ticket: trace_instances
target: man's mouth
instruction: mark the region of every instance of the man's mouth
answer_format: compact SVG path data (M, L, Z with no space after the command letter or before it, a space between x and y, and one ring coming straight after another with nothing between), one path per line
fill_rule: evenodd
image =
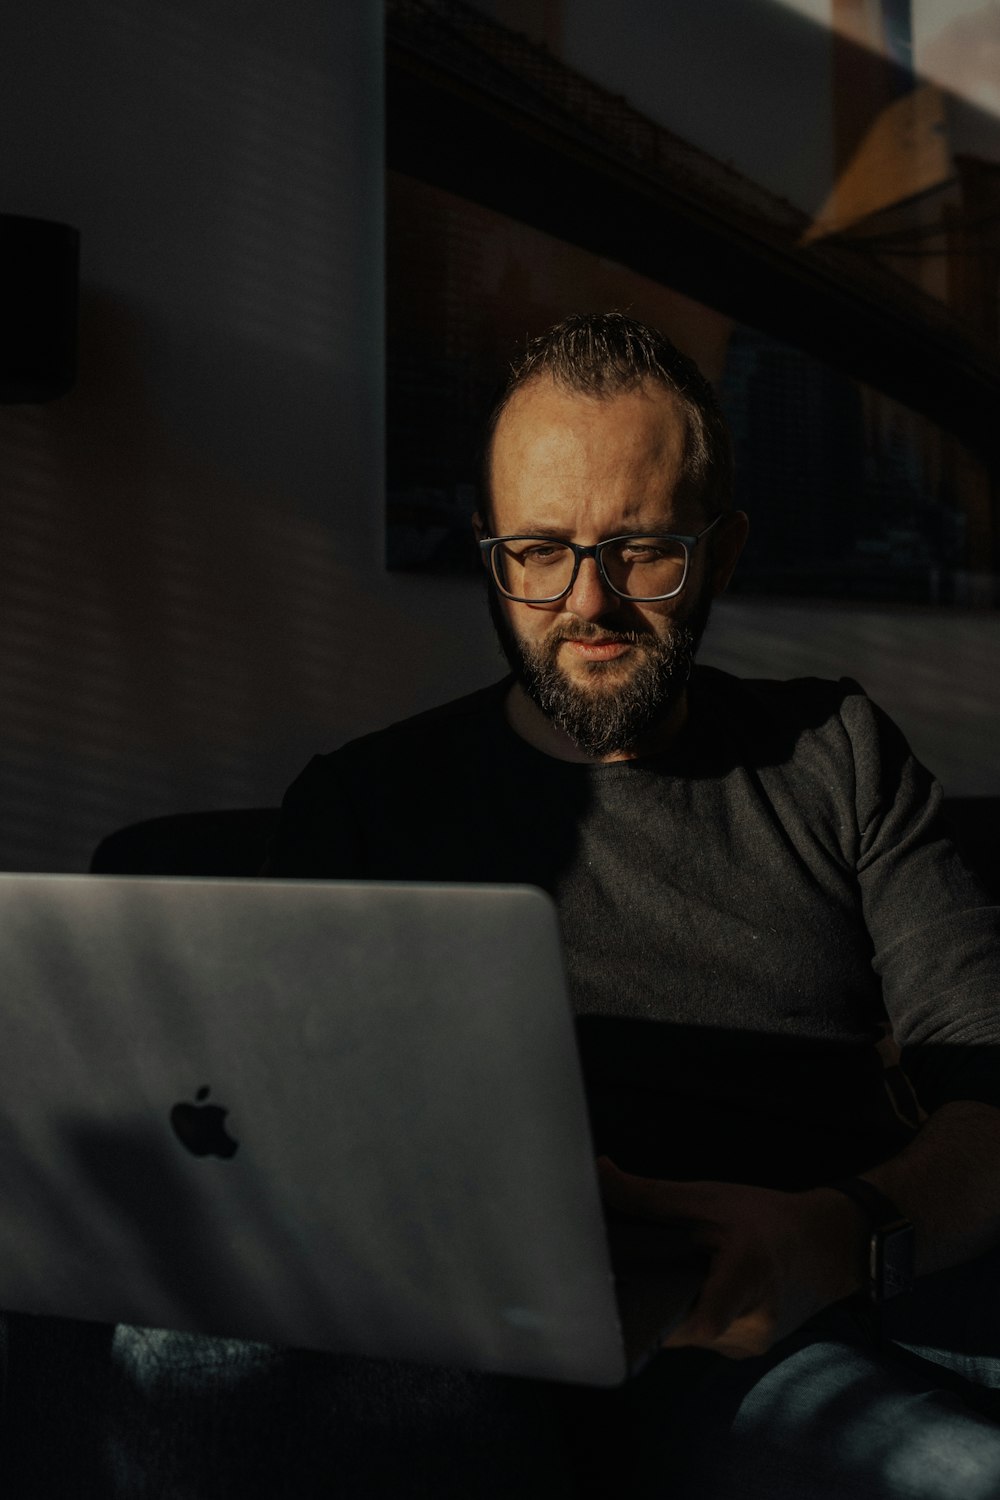
M584 660L609 660L624 654L631 649L631 644L616 638L595 639L566 637L563 643L570 648L571 653Z

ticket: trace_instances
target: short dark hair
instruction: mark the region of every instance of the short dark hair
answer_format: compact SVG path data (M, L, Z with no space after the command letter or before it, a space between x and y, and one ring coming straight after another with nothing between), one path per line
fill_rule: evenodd
M729 430L714 390L695 364L662 333L619 312L571 315L528 342L524 353L515 363L488 420L485 435L483 472L484 500L489 503L492 441L501 416L518 390L546 375L567 390L600 398L612 398L651 380L676 397L687 419L683 483L709 510L724 511L733 504L733 457Z

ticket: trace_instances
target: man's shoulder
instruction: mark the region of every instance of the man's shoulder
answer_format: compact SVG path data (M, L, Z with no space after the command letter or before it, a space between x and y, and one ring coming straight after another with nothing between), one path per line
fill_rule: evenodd
M510 679L503 680L407 717L349 742L353 746L365 750L379 744L437 742L468 729L478 731L483 725L492 723L501 712Z
M501 719L509 680L502 681L349 740L334 750L314 755L286 792L285 806L330 804L362 799L376 786L383 797L388 786L419 786L424 776L455 778L463 769L478 774L479 752Z
M845 676L838 679L814 677L779 679L742 677L712 666L697 666L692 684L693 695L700 705L765 725L775 716L784 721L798 721L803 728L817 727L833 718L840 717L848 703L870 703L864 690L854 679Z
M460 751L467 742L494 728L503 711L503 703L509 687L509 678L405 718L350 740L337 749L317 758L320 762L382 760L387 757L404 756L408 758L438 755L450 751Z
M691 687L704 742L716 744L720 755L760 769L773 768L780 776L827 786L842 785L877 799L887 782L896 784L904 774L927 775L913 757L905 736L890 716L852 678L826 679L814 677L787 679L740 678L719 669L699 668Z

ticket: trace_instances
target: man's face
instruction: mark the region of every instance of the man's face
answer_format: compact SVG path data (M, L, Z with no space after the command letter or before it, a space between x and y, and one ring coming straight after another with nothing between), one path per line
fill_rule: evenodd
M492 446L492 535L543 534L588 545L627 533L671 532L694 535L712 520L681 486L686 430L684 411L669 393L653 383L605 400L563 390L545 377L519 390L501 416ZM602 580L593 558L583 560L571 593L553 604L519 604L497 595L492 606L502 643L517 680L543 713L587 754L597 758L635 751L665 721L683 693L712 598L726 580L711 565L707 538L694 552L683 592L668 600L642 604L616 596Z

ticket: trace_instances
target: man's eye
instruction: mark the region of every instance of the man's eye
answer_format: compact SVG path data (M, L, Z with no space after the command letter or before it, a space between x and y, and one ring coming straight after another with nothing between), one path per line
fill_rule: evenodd
M630 564L637 563L655 562L663 560L668 554L665 547L652 543L630 543L621 547L619 554L622 562Z
M527 548L518 554L518 560L523 564L537 565L541 566L556 562L564 556L566 549L558 545L537 544Z

